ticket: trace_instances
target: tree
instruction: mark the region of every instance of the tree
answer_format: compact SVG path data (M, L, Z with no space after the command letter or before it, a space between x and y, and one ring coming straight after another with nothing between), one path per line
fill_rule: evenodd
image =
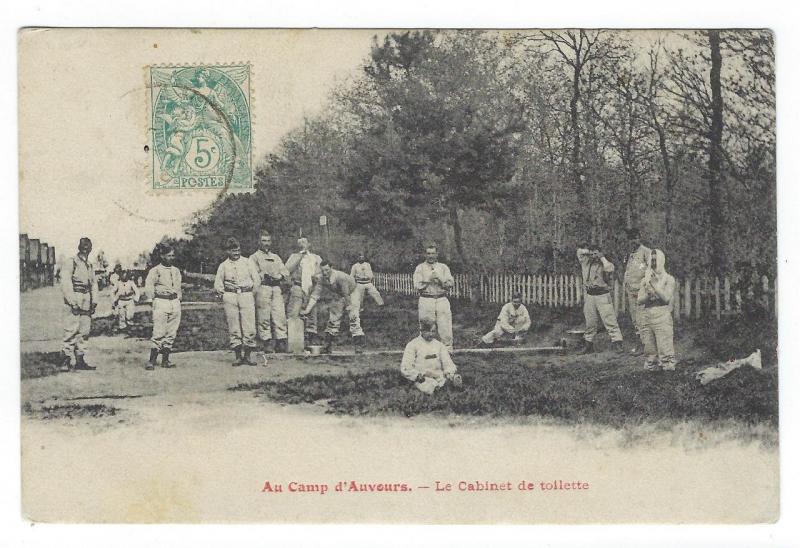
M462 266L467 267L469 263L463 240L462 213L469 209L499 212L514 203L516 186L513 180L519 135L523 129L523 107L515 96L492 76L503 52L493 47L482 35L470 32L436 34L426 31L392 34L380 45L374 45L353 113L360 118L362 130L349 144L350 153L342 174L348 182L344 196L356 205L348 219L350 229L366 231L397 240L410 237L421 223L445 219L444 224L452 230L455 251Z

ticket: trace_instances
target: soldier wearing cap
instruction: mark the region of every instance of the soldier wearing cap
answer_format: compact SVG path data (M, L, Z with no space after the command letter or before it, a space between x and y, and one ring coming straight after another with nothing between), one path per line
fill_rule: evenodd
M271 251L272 238L269 232L261 231L259 241L259 249L249 257L259 275L260 283L257 288L255 297L256 307L257 331L258 338L264 343L265 351L269 351L269 342L274 339L274 351L279 352L287 352L287 322L284 302L281 290L281 284L289 281L289 273L280 257Z
M112 287L112 301L113 305L116 310L118 323L117 326L121 331L125 331L134 317L136 303L139 299L140 294L136 285L130 278L128 271L120 271L118 279Z
M640 232L636 227L626 230L631 250L628 256L623 282L630 316L640 342L643 342L643 332L644 306L638 302L638 296L642 281L649 266L651 250L642 244ZM638 344L630 351L635 354L640 353Z
M250 358L251 353L256 347L256 329L255 304L253 290L261 285L261 276L252 261L242 258L239 242L234 238L228 238L226 245L228 258L219 265L214 285L215 290L222 296L225 314L229 331L230 345L236 356L236 360L233 365L257 365Z
M74 370L93 370L97 368L87 364L85 360L86 347L91 330L91 317L97 308L97 300L98 288L93 265L89 262L88 258L92 250L92 241L86 237L82 237L79 242L77 255L68 259L62 267L61 276L61 287L67 313L66 317L62 350L64 355L62 360L61 371L70 371L73 353L75 358Z
M454 279L447 265L438 261L438 251L435 245L431 245L426 248L426 260L416 267L413 277L414 288L419 292L419 302L418 307L419 321L432 321L437 327L437 331L441 341L449 350L453 349L452 315L447 293L454 285Z
M145 282L145 293L148 299L152 300L152 308L153 328L151 340L152 346L148 363L145 367L146 370L153 370L159 354L162 355L162 367L167 368L175 367L168 359L177 334L181 319L182 278L180 270L173 264L175 256L174 248L166 244L161 244L158 250L160 262L149 270Z

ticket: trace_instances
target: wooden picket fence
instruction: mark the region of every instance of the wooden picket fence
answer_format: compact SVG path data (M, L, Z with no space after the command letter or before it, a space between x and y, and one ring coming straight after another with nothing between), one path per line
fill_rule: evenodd
M479 294L481 301L501 304L509 301L513 292L520 290L524 304L556 308L565 308L581 306L583 301L582 279L574 274L548 275L496 274L485 275L456 274L454 287L450 292L450 296L457 299L472 299L476 290ZM677 280L672 306L674 318L720 318L741 313L743 299L756 300L760 306L777 316L777 280L770 280L766 275L757 280L752 280L744 296L741 289L736 289L735 277L700 277ZM375 273L375 285L380 291L406 295L416 295L411 273ZM628 304L619 281L614 280L613 299L616 312L619 316L627 311Z

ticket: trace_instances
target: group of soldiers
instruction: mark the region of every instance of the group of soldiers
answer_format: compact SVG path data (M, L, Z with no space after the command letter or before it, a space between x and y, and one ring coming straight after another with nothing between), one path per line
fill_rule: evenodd
M675 279L665 271L665 255L661 250L648 248L643 244L639 230L634 228L627 230L629 249L623 280L624 293L630 315L640 343L631 348L631 354L645 354L645 370L674 370L676 361L673 340L673 324L671 303L675 288ZM601 324L606 330L616 351L623 352L623 336L618 324L611 294L615 267L604 255L600 246L596 244L581 244L577 250L577 257L580 264L584 290L584 314L586 323L583 353L595 352L594 340Z
M263 352L287 353L288 322L301 320L305 348L321 342L321 353L330 353L346 314L355 353L362 353L366 342L360 314L366 294L379 306L385 304L375 285L371 266L362 252L349 273L334 269L331 264L313 252L307 238L297 239L298 250L284 262L272 249L272 237L267 231L260 232L258 250L247 258L242 256L240 244L234 237L226 241L227 258L219 265L213 287L222 300L229 333L229 344L235 355L234 365L255 365L251 354L261 346ZM438 260L438 249L432 244L425 249L425 260L414 269L413 284L418 294L419 336L406 345L400 371L422 391L431 392L451 380L459 379L450 355L453 349L452 314L448 295L455 285L449 267ZM670 303L676 280L664 270L664 253L644 246L637 230L628 231L631 248L623 280L632 320L645 353L645 368L671 370L675 367ZM62 370L93 370L83 356L97 302L97 283L88 257L93 246L88 238L81 238L77 254L63 266L62 288L68 311L64 338ZM153 326L150 355L144 369L153 371L161 354L161 367L175 367L169 358L181 320L181 272L174 264L175 250L162 243L158 263L146 275L144 293L152 303ZM602 323L617 351L622 352L623 337L617 321L611 295L614 267L597 244L579 245L577 255L583 278L585 327L583 353L594 352L594 339ZM493 329L482 337L477 346L490 347L503 339L520 342L531 327L531 318L518 291L501 309ZM135 283L122 271L112 282L112 298L121 330L132 320L135 304L141 295ZM321 338L318 334L317 317L318 303L327 299L328 320ZM631 352L641 353L637 345Z

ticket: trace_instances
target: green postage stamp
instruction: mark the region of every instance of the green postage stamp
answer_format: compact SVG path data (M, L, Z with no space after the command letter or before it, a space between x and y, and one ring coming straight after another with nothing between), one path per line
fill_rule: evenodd
M150 104L150 121L152 129L152 189L252 189L252 131L250 85L250 64L232 65L149 66Z

